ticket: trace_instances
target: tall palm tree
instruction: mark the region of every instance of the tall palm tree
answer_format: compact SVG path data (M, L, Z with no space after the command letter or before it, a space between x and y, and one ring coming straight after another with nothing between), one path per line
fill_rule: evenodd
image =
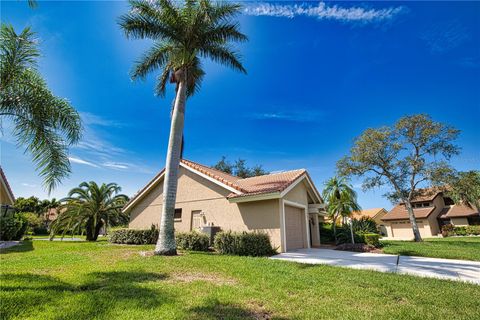
M0 35L0 120L7 119L13 123L13 134L19 145L24 146L31 155L43 179L49 194L60 181L70 173L70 164L68 158L68 146L77 143L81 136L82 127L80 117L76 110L65 100L53 95L36 69L36 60L39 55L38 44L35 38L35 34L27 27L18 35L12 26L2 24Z
M323 191L323 198L328 202L327 210L333 222L333 226L335 241L337 243L336 223L339 217L349 217L353 211L359 211L361 209L357 202L357 197L356 193L351 186L350 186L345 178L340 178L335 176L331 178L325 183L325 187ZM352 226L350 226L352 235L352 242L354 242L353 235Z
M151 1L147 0L130 1L131 11L120 17L119 23L128 38L154 40L154 44L133 67L132 79L145 78L147 74L157 69L161 70L155 90L157 95L164 96L168 80L175 85L175 97L171 118L170 134L167 153L164 183L163 202L158 241L154 253L161 255L176 255L176 246L174 234L174 213L176 198L177 183L183 133L186 100L196 92L200 87L204 74L201 63L201 58L207 58L241 72L246 73L239 56L230 46L230 42L242 42L247 40L246 36L239 31L239 25L231 20L240 11L240 6L232 3L212 3L208 0L190 0L180 3L174 3L168 0Z
M72 189L69 193L67 197L61 200L62 204L59 208L59 213L57 219L52 223L51 230L51 239L57 233L62 232L62 236L69 231L85 230L87 241L96 241L102 227L107 227L118 224L122 224L129 218L121 210L128 200L127 196L119 193L122 188L115 183L112 183L99 185L92 181L90 182L83 182L77 187Z

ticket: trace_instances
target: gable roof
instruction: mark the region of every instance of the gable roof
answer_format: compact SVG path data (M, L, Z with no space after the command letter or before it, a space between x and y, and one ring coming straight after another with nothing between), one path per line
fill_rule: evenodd
M396 206L382 218L381 219L382 221L395 220L402 220L409 219L408 212L404 204L399 204ZM426 218L434 211L436 207L432 206L433 207L417 208L413 208L414 214L414 215L417 219L420 218Z
M15 198L12 190L9 184L5 174L1 166L0 167L0 178L1 182L0 182L4 187L8 196L9 197L12 204L15 202Z
M372 209L367 209L353 212L353 216L360 217L368 217L374 219L375 217L383 212L388 212L383 208L370 208Z
M304 179L309 183L313 191L319 202L323 201L305 169L294 170L246 178L240 178L209 167L186 159L181 159L180 166L217 184L231 192L226 198L231 199L245 197L284 192L290 187ZM158 184L162 179L164 174L165 169L163 169L123 207L123 211L128 210L152 188Z

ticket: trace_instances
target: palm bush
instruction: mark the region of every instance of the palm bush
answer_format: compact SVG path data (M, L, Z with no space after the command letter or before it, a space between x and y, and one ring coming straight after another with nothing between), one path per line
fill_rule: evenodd
M368 217L363 217L359 219L352 219L351 224L352 222L352 226L354 233L366 234L369 233L378 233L376 222L372 219Z
M51 239L57 233L62 232L62 236L69 231L73 233L77 231L85 230L87 241L96 241L102 228L122 224L128 223L129 217L121 210L128 200L127 196L119 193L122 189L115 183L103 184L99 186L96 182L82 182L78 187L71 190L66 198L61 200L62 204L59 208L59 214L57 218L51 225Z

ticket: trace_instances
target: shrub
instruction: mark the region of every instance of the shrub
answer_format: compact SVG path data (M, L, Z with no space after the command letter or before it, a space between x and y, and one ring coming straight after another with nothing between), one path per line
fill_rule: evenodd
M353 226L352 224L352 226L355 233L370 234L374 233L378 233L376 222L372 219L368 217L362 217L362 218L358 220L356 219L352 219Z
M204 251L209 251L209 236L198 232L194 232L182 233L176 233L176 243L178 248L183 250Z
M21 215L17 214L9 214L0 217L0 240L7 241L16 240L20 240L26 232L27 227L27 223L25 219Z
M467 235L480 235L480 225L470 225L465 227Z
M466 227L454 227L453 232L455 235L460 236L466 236L467 234Z
M380 243L379 238L380 240L380 235L375 233L364 233L366 234L362 234L361 237L363 241L362 242L368 245L373 246L377 248L380 247Z
M43 218L35 213L31 212L23 212L19 213L26 222L27 224L27 232L33 234L48 234L48 232L45 227Z
M323 243L334 243L335 241L335 239L333 231L333 225L330 223L321 223L319 224L320 232L320 242Z
M443 225L442 228L441 233L442 231L442 236L445 237L454 235L454 226L451 224L445 224L447 225Z
M349 226L342 226L344 227L337 228L337 236L338 244L349 243L351 243L351 231ZM354 233L354 239L356 243L363 243L364 241L361 235L357 233Z
M123 244L134 244L138 245L143 244L155 244L158 238L158 231L154 225L149 229L142 230L130 229L123 229L112 231L108 240L112 243Z
M269 236L265 233L251 232L253 233L243 232L234 232L229 231L225 232L220 232L216 234L214 241L214 247L220 254L230 254L244 256L269 256L274 254L275 252L271 245Z

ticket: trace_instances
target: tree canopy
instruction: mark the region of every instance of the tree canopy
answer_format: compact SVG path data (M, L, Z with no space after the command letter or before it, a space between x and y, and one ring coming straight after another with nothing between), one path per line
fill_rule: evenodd
M30 28L26 28L18 35L11 25L2 24L0 35L0 115L2 119L7 119L13 123L13 135L16 139L18 144L26 148L26 152L30 153L36 166L44 180L44 185L50 193L71 171L68 156L68 146L77 143L81 136L82 128L79 114L70 104L67 100L55 96L48 88L46 83L36 69L37 59L39 57L38 42Z
M245 159L239 159L232 163L227 160L225 156L222 156L222 159L217 162L213 167L215 169L241 178L245 178L269 174L269 172L263 169L262 165L256 165L252 167L248 167Z

